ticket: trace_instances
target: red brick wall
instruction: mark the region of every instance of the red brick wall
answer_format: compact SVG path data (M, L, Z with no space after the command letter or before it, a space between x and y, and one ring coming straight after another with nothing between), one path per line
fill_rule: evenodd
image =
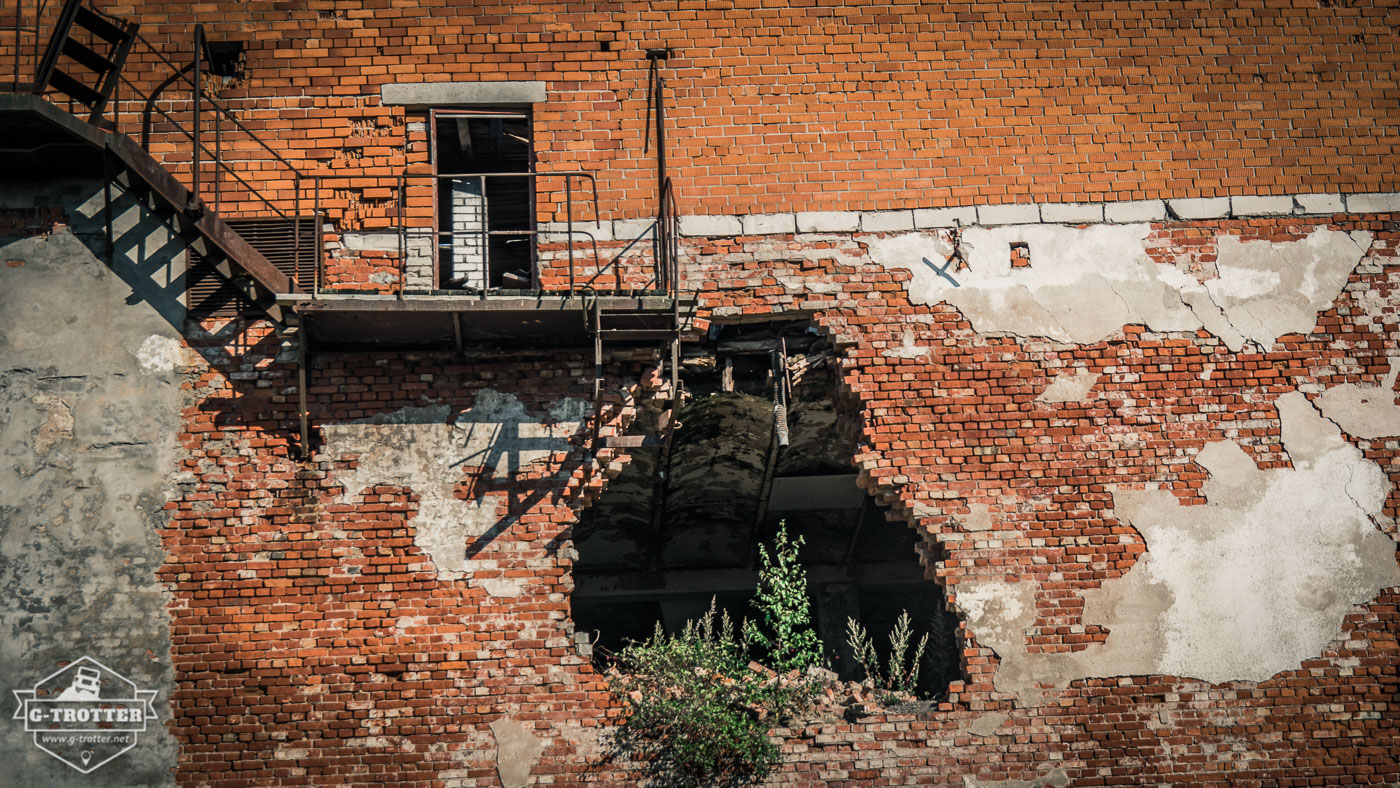
M581 489L597 492L603 471L580 450L518 478L491 480L463 468L460 494L488 494L519 519L492 539L483 555L530 579L521 597L497 600L470 580L440 580L412 540L413 491L383 486L337 503L333 457L298 463L288 457L293 376L264 329L254 328L237 349L209 348L215 364L198 382L187 420L184 469L192 475L161 538L172 555L161 576L170 589L183 784L497 784L490 722L506 715L528 726L546 747L534 773L564 784L631 782L639 773L608 756L597 735L619 712L595 671L569 647L570 526ZM701 282L702 315L811 315L840 348L848 415L860 423L864 448L855 459L866 487L927 534L930 576L956 596L960 583L1018 578L1037 582L1036 617L1026 647L1039 653L1081 650L1107 633L1083 624L1082 594L1124 574L1145 553L1141 535L1113 517L1108 485L1157 482L1187 504L1200 504L1204 471L1187 460L1207 442L1232 437L1264 468L1286 465L1273 400L1304 384L1378 383L1396 350L1394 314L1366 320L1357 300L1369 289L1391 304L1400 280L1394 217L1335 217L1331 229L1371 231L1377 239L1340 296L1308 334L1284 336L1270 350L1232 352L1205 332L1158 334L1130 326L1108 340L1085 346L981 336L951 307L912 305L903 288L909 272L871 265L853 238L812 244L781 236L697 239L689 246L688 281ZM1161 675L1076 681L1029 704L992 687L999 657L965 630L964 675L944 702L928 712L802 725L784 733L789 762L774 780L785 784L963 784L963 777L1032 779L1059 769L1074 785L1392 785L1400 781L1400 595L1394 587L1348 614L1339 636L1317 657L1262 682L1209 683ZM464 363L445 356L324 356L313 375L313 424L335 423L435 400L467 408L482 387L515 393L532 411L561 396L586 396L592 370L578 356ZM1197 256L1218 233L1289 241L1307 235L1317 222L1285 219L1161 224L1153 232L1160 259ZM1058 372L1076 364L1102 373L1093 401L1047 405L1033 401ZM992 530L955 540L956 519L972 503L992 506ZM1399 482L1400 450L1393 440L1352 441ZM908 333L933 351L923 358L890 357ZM969 726L990 712L1008 715L1000 729L975 732ZM803 279L837 287L837 292L793 294ZM1107 442L1135 432L1146 435L1136 447ZM1400 496L1392 490L1385 514L1400 515ZM614 369L614 380L636 379L637 369Z
M605 218L636 218L653 212L652 158L643 152L647 47L675 48L667 65L670 159L683 214L918 207L1028 201L1065 202L1255 193L1388 191L1395 183L1398 102L1393 90L1400 12L1393 4L1357 1L1023 3L963 2L938 5L787 2L532 4L393 3L377 0L296 5L255 0L227 4L105 3L107 12L139 19L145 35L171 57L182 58L197 20L206 24L211 38L249 41L248 78L219 91L251 126L266 130L293 161L328 177L327 207L350 228L384 225L391 214L388 192L406 163L425 161L421 135L408 134L404 110L378 107L379 86L391 81L543 80L550 99L535 108L539 169L597 171ZM154 64L154 56L138 49L131 72ZM256 165L259 178L281 177L264 161ZM424 197L411 206L420 218L432 207Z

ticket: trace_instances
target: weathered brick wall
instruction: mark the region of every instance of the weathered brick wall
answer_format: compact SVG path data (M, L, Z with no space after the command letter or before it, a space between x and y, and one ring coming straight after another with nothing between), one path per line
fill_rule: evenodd
M421 114L379 106L379 87L389 82L539 80L547 82L548 101L535 107L535 135L541 171L597 171L604 218L639 218L653 212L652 156L643 153L647 47L672 47L676 54L667 64L670 158L682 213L761 213L785 210L878 209L1040 201L1074 201L1312 191L1370 192L1394 185L1397 101L1386 89L1396 67L1396 8L1372 2L1031 3L962 2L938 6L760 2L492 5L364 0L293 7L267 1L199 6L163 2L105 3L107 12L140 19L143 33L164 53L182 62L196 21L205 23L211 39L248 41L247 78L219 90L247 125L267 131L293 161L327 177L325 205L347 230L388 225L394 214L392 190L405 166L427 161ZM287 192L286 176L245 145L234 158L259 160L248 169ZM184 118L188 99L176 88L163 107ZM155 67L155 56L140 48L130 72ZM432 215L425 194L410 203L416 219ZM139 127L133 104L127 128Z
M1336 298L1318 312L1311 330L1233 351L1207 330L1154 331L1130 324L1093 343L979 331L959 309L914 298L915 274L872 256L895 234L762 235L689 239L686 276L702 297L701 321L810 316L840 347L846 415L861 425L863 448L854 459L865 487L924 534L929 581L943 583L962 622L964 676L941 702L923 712L803 723L781 732L788 759L774 784L1048 784L1385 785L1399 781L1396 693L1400 664L1400 586L1392 585L1352 606L1317 650L1263 680L1224 680L1042 661L1105 654L1114 631L1133 621L1086 614L1086 603L1156 555L1145 533L1116 510L1122 489L1161 488L1193 512L1229 502L1207 494L1203 448L1233 440L1260 469L1303 470L1279 412L1289 391L1320 398L1344 385L1380 386L1396 356L1396 215L1153 222L1142 244L1151 264L1211 281L1223 247L1245 239L1291 249L1319 233L1370 233ZM312 372L313 421L326 443L309 463L288 458L294 392L290 366L263 328L212 336L185 436L187 483L164 539L172 558L162 577L171 589L182 783L373 784L387 781L498 785L497 758L526 759L538 781L630 783L640 774L610 755L604 732L621 711L571 639L569 531L582 490L600 490L606 473L580 444L503 476L475 460L442 467L457 506L490 504L488 536L467 533L468 560L454 570L423 536L439 476L416 470L415 483L372 483L362 455L338 453L328 435L378 415L389 431L412 410L447 405L434 430L478 405L487 390L517 398L527 414L542 414L566 397L587 398L592 364L568 354L464 363L445 356L322 356ZM1389 492L1374 526L1393 563L1400 447L1394 437L1358 438L1345 439L1387 475ZM487 725L505 720L523 726L543 749L510 750ZM1069 374L1095 375L1090 391L1046 400L1049 387ZM391 432L367 432L393 451L375 467L407 462ZM989 622L999 616L1023 627L1007 645ZM634 387L640 370L617 368L607 388ZM988 598L987 583L1028 590L1023 597ZM1237 642L1193 643L1204 651L1250 647L1244 632ZM614 397L607 419L627 418L633 400ZM1276 538L1288 551L1308 549L1281 525ZM1044 246L1030 244L1030 268L1049 265Z

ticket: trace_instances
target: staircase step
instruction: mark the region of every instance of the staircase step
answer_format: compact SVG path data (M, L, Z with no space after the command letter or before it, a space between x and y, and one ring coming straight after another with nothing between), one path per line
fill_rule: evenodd
M95 72L102 74L113 69L115 64L86 45L70 37L63 44L63 53L72 59Z
M60 69L55 68L48 84L91 108L104 99L103 95L98 91L88 86Z
M598 332L604 340L632 340L636 341L649 340L661 340L672 339L675 335L675 331L670 329L604 329Z
M115 44L127 40L131 37L129 32L111 22L95 12L85 7L79 7L75 20L76 24L88 30L94 34Z

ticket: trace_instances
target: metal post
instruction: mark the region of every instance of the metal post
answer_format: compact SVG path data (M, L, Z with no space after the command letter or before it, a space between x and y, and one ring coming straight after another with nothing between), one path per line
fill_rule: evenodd
M575 278L573 244L572 196L571 189L572 175L564 174L566 197L566 223L567 227L566 236L568 247L569 277L569 294L573 295L575 288Z
M655 102L656 116L658 199L658 239L663 257L657 259L656 263L663 271L662 276L668 278L669 271L665 271L665 259L668 243L668 228L665 223L666 177L664 109L664 95L665 79L659 75L659 64ZM669 290L669 280L666 284Z
M297 333L298 375L298 401L300 436L300 446L302 458L307 459L310 454L310 444L309 421L307 397L308 391L308 345L307 325L300 325Z
M200 139L201 67L204 34L202 25L196 25L194 34L193 71L193 88L192 92L193 110L193 127L192 131L193 147L192 197L197 199L200 189L201 147Z
M480 225L482 241L482 258L483 278L480 296L482 300L486 299L490 284L489 256L490 258L488 221L489 217L486 194L486 175L478 175L481 193L480 208Z
M313 293L318 294L323 275L324 258L323 225L321 217L321 201L320 194L321 176L314 176L314 187L315 191L314 198L315 205L314 210L316 249L316 262L313 286Z
M398 224L400 269L397 295L401 299L403 298L407 272L407 248L405 218L406 184L406 174L400 172L398 187Z
M213 209L216 214L218 211L221 179L220 177L219 168L221 160L221 112L216 112L215 145L214 160L215 158L213 196Z
M300 280L301 262L300 252L301 246L301 228L303 220L301 212L301 177L299 172L294 172L294 205L293 220L294 244L293 281L299 288L302 284Z
M13 61L14 65L13 74L13 79L14 83L13 88L16 92L20 91L20 68L21 31L23 18L22 14L23 2L18 2L15 7L14 22L14 53Z

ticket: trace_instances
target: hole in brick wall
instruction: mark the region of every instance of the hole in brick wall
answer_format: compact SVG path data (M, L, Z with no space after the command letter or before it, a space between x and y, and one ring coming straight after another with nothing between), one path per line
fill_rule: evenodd
M1021 242L1017 242L1010 245L1010 259L1012 268L1027 268L1031 267L1031 261L1029 248L1027 243Z
M781 521L807 541L799 557L807 570L815 625L833 667L844 679L864 678L844 642L847 617L860 620L883 649L901 611L908 610L919 634L931 634L921 674L921 695L934 696L960 675L954 616L946 611L941 587L926 578L919 557L919 535L904 522L887 520L885 510L858 487L851 459L857 449L854 432L838 414L838 374L829 342L802 323L730 326L713 332L704 347L686 356L682 379L689 394L668 457L662 448L631 450L632 460L592 507L582 512L575 533L573 616L576 631L597 639L596 655L650 637L657 623L674 633L707 610L712 597L737 621L751 614L749 603L757 578L758 544L770 545ZM772 351L786 343L790 388L787 400L787 447L778 447L773 390L775 368ZM658 413L640 417L640 432L655 433Z

